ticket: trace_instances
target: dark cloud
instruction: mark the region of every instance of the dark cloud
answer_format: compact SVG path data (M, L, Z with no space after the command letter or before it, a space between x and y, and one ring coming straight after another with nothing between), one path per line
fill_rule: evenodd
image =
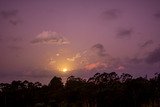
M160 19L160 11L159 11L155 13L154 16L155 18Z
M3 41L3 38L0 34L0 41Z
M139 58L136 57L129 59L129 63L136 64L142 63L143 62L143 58Z
M120 14L120 11L116 9L109 9L111 10L107 10L102 13L102 18L106 20L113 20L118 18Z
M18 19L17 14L18 16L18 10L5 10L7 11L4 10L0 12L0 16L5 20L6 20L11 24L15 26L20 23L22 22L22 21Z
M10 43L16 42L14 43L21 42L24 40L22 37L10 36L8 37L4 36L0 36L0 41L7 42L12 42Z
M0 74L0 78L4 78L9 75L13 75L13 74L8 72L4 70L1 70Z
M13 46L8 46L8 48L12 50L17 50L15 51L19 50L22 50L23 48L19 46L17 46L11 45Z
M31 70L22 72L19 76L30 77L38 78L47 77L51 77L53 74L54 73L57 71L52 71L52 72L48 70L37 69L33 69Z
M117 33L117 38L124 39L122 38L127 38L131 37L134 32L133 29L129 28L130 29L119 29Z
M140 46L142 48L147 47L155 42L152 41L154 40L149 40L145 42Z
M23 41L23 38L19 37L10 37L10 40L14 42L19 42Z
M41 43L45 44L49 44L60 45L69 44L69 41L63 37L60 33L49 31L44 31L38 35L35 39L30 42L33 44Z
M91 48L91 50L95 52L98 56L102 56L100 57L106 56L106 53L103 45L98 43L98 44L93 45Z
M29 70L23 71L25 70L17 71L11 71L1 70L0 75L0 81L5 80L8 82L8 78L10 80L15 80L19 79L22 80L20 79L24 80L22 79L27 78L33 79L33 80L37 78L42 78L40 79L44 78L48 78L49 76L49 78L53 76L54 75L55 75L57 74L53 72L55 72L57 71L52 72L54 71L43 70L39 69L38 70L36 69L32 69L34 70Z
M16 17L18 13L18 10L10 10L4 11L4 10L0 12L0 15L5 19L10 19Z
M11 24L16 26L17 25L22 22L21 21L21 20L16 19L16 20L11 19L10 21L9 19L9 23L11 23Z
M149 54L146 58L147 59L145 59L148 64L152 64L160 62L160 47L157 48L151 52Z

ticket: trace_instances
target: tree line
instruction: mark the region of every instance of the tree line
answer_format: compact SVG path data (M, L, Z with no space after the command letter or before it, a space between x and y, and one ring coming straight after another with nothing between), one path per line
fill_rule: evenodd
M121 74L120 76L114 72L109 73L103 72L105 73L97 73L92 77L86 80L87 79L80 78L73 76L68 77L65 84L63 84L62 79L59 77L54 76L51 80L48 85L43 85L39 82L32 83L26 80L24 81L13 81L9 84L10 83L0 83L0 107L160 107L160 74L157 73L153 78L149 79L146 77L141 77L133 78L132 75L125 73Z

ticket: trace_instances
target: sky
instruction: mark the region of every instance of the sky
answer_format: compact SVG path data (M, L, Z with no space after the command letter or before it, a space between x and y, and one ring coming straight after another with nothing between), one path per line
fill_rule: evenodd
M117 74L128 73L134 76L145 76L152 77L156 73L160 73L160 0L84 0L13 0L1 0L0 3L0 82L10 82L14 80L21 80L38 81L44 83L48 83L53 76L59 76L63 78L73 75L84 78L88 78L92 76L96 73L108 72L116 72Z

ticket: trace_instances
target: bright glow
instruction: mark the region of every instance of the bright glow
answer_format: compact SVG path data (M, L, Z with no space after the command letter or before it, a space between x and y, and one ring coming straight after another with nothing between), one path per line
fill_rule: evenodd
M69 70L67 68L63 68L62 70L63 72L67 72Z
M51 70L55 71L60 74L69 73L74 69L74 62L73 61L69 61L65 59L68 57L64 56L60 55L61 56L54 58L56 59L51 58L49 64L48 68Z

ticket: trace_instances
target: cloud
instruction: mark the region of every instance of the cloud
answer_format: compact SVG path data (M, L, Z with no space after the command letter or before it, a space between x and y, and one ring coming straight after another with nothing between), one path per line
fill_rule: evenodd
M131 37L134 32L133 29L129 28L127 29L119 29L117 33L117 38L118 38L122 39Z
M121 70L124 70L126 68L122 65L120 65L116 68L114 69L119 71Z
M125 67L121 61L121 60L117 58L113 58L112 56L107 53L106 52L106 51L103 45L99 43L97 44L96 44L91 47L91 51L87 51L87 55L86 53L87 56L86 56L88 60L87 63L84 63L84 69L88 71L97 70L105 71L106 70L112 70L121 71L125 69Z
M5 10L7 11L4 10L0 12L0 16L5 20L6 20L11 24L16 26L18 24L22 22L22 21L18 19L17 14L18 16L18 10Z
M21 80L22 80L26 78L33 79L31 80L36 80L36 78L42 78L40 79L44 78L48 78L49 76L49 78L53 76L55 74L56 74L54 70L54 72L52 71L41 69L29 69L31 70L26 70L12 71L1 70L0 75L0 80L2 81L7 80L8 83L8 80L18 80L16 79Z
M23 21L16 19L12 20L14 19L10 19L9 21L11 24L16 26L17 25Z
M87 70L91 70L99 68L99 69L102 68L106 67L106 64L104 63L98 62L94 62L96 63L87 64L84 68Z
M71 58L67 58L68 61L72 61L72 62L76 60L76 59L81 57L81 55L82 54L78 53L76 55Z
M143 62L144 59L143 58L139 58L135 57L130 59L129 58L128 63L135 64L141 64L139 63Z
M149 40L145 42L139 47L143 48L147 47L155 42L152 41L154 40Z
M152 64L160 62L160 47L157 48L151 52L149 54L146 58L145 60L148 64Z
M113 20L118 18L120 14L120 11L116 9L109 9L111 10L107 10L103 12L102 13L102 18L106 20Z
M160 19L160 11L159 11L155 13L154 16L155 18Z
M19 50L22 50L23 48L19 46L15 46L11 45L13 46L8 46L8 48L12 50L17 50L15 51Z
M103 45L98 43L98 44L93 45L91 48L91 50L97 54L98 56L102 57L106 56L106 53Z
M50 65L52 65L56 63L56 61L51 59L49 62Z
M72 57L70 59L69 56L66 60L73 62L78 59L81 58L82 61L79 63L84 63L85 62L84 59L85 61L84 57L86 56L87 50L85 50L85 51L77 53Z
M43 32L39 34L36 38L31 41L32 44L42 43L43 44L47 44L62 45L69 44L70 43L67 39L62 36L63 35L59 33L52 31L54 32L50 31L43 31Z
M25 71L20 74L20 76L31 77L37 77L35 78L40 77L38 78L47 77L51 77L53 74L53 70L52 72L48 70L38 69L35 69L31 70ZM54 73L55 73L55 72L54 71Z
M3 41L3 36L0 35L0 41Z
M12 43L16 43L24 41L25 40L21 37L11 36L4 36L0 35L0 40L1 42Z
M84 66L84 70L87 71L92 71L90 72L95 71L97 72L98 70L98 72L103 71L101 72L108 71L124 71L126 69L125 65L124 65L120 63L114 62L115 61L108 63L110 62L105 62L97 61L99 62L90 63Z
M10 10L4 11L4 10L0 12L0 15L5 19L9 19L14 17L17 16L18 12L18 10Z
M23 38L21 37L17 37L13 36L15 37L10 37L10 40L13 42L19 42L23 41Z

